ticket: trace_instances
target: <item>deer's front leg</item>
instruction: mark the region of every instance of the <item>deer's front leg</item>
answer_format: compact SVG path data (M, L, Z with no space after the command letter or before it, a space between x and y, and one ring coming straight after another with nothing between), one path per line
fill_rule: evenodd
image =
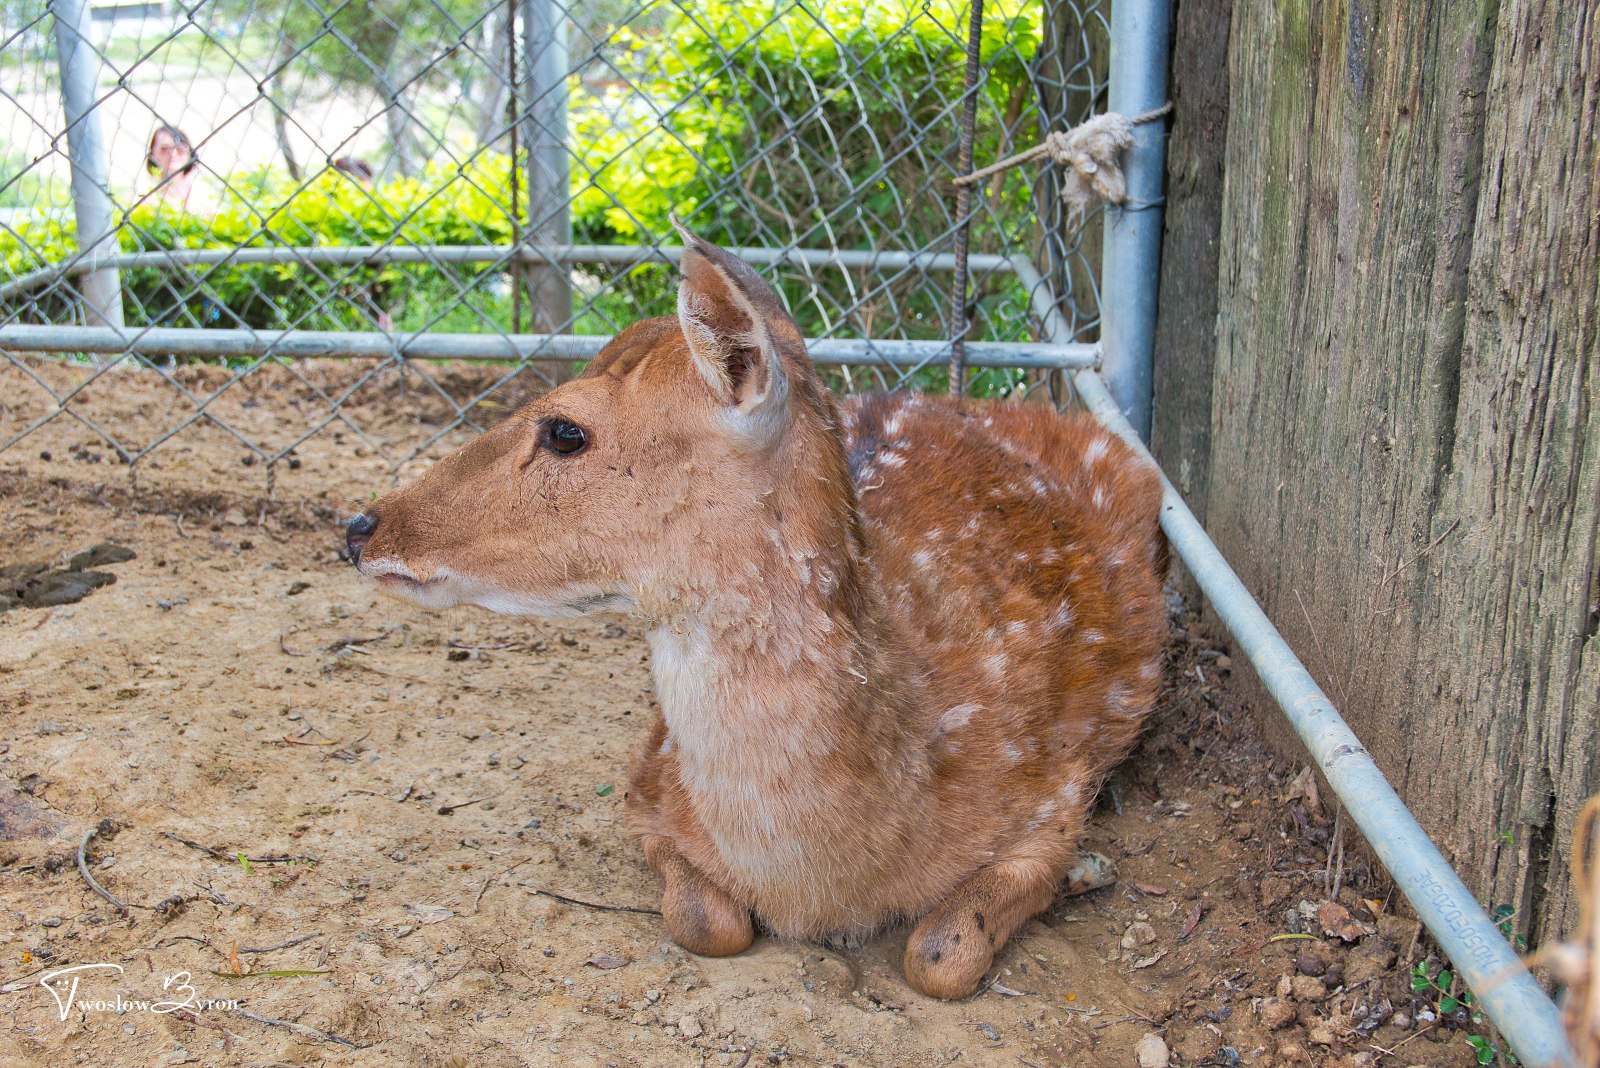
M973 992L991 964L996 953L1018 929L1050 904L1060 874L1037 861L1009 860L978 871L916 925L910 937L904 957L905 973L910 984L922 994L946 999L963 997Z
M670 838L660 835L644 837L643 846L647 861L664 881L662 911L668 933L676 944L693 953L704 956L726 956L743 951L753 942L754 932L750 911L736 903L730 895L712 883L680 854Z

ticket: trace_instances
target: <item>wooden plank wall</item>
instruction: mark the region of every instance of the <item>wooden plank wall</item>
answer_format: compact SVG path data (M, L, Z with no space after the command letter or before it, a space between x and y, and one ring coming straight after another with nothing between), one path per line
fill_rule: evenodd
M1600 497L1597 321L1600 317L1600 0L1479 0L1475 3L1301 0L1179 0L1173 90L1180 109L1174 128L1158 351L1155 444L1166 468L1201 505L1211 533L1486 905L1512 904L1535 941L1575 924L1565 865L1577 808L1600 787L1600 580L1595 569ZM1225 73L1203 59L1220 23L1227 45Z

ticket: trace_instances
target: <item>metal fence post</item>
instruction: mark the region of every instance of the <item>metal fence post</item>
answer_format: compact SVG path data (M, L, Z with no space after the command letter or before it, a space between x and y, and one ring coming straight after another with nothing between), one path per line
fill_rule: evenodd
M571 243L569 158L567 149L568 63L565 11L556 0L523 0L525 79L524 119L529 157L527 171L529 226L526 236L537 252L549 252L544 262L525 266L521 272L529 295L532 331L553 333L568 330L573 314L570 280L563 265L555 258L554 250Z
M1119 406L1142 438L1148 441L1151 429L1152 365L1163 218L1162 205L1166 124L1152 121L1135 127L1134 142L1124 156L1128 200L1124 205L1106 207L1101 284L1102 374ZM1109 110L1131 117L1166 104L1171 25L1171 0L1119 0L1112 5Z
M51 5L61 83L61 95L66 127L80 261L91 265L120 251L115 236L114 207L108 188L109 158L96 105L101 59L90 38L91 11L88 0L53 0ZM120 275L116 268L95 268L84 274L81 286L89 325L121 327L123 323Z

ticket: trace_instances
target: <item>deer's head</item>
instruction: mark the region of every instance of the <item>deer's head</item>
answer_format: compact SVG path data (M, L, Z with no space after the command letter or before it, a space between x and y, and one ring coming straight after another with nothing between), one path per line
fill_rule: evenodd
M359 570L399 595L433 608L470 602L503 613L560 618L636 609L654 614L698 586L716 585L730 568L749 568L749 556L766 550L778 523L793 543L846 550L849 485L832 401L809 363L800 332L771 288L737 258L685 231L677 316L637 322L605 347L580 377L529 403L501 424L444 458L417 481L383 496L347 526L348 554Z

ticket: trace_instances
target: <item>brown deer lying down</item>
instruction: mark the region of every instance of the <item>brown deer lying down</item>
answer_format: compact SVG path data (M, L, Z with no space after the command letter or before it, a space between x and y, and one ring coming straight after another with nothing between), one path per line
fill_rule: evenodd
M1159 689L1164 625L1158 474L1091 419L1035 408L897 394L834 400L809 362L798 328L768 286L740 260L686 232L678 315L636 323L611 342L580 377L541 397L350 522L347 543L359 569L393 591L430 608L471 602L496 612L565 618L625 612L647 625L661 713L633 764L625 812L664 888L663 915L671 938L698 955L733 955L752 943L755 922L783 937L861 936L901 919L918 919L904 956L908 980L924 994L950 998L973 992L1002 943L1047 904L1072 861L1101 778L1127 753Z

